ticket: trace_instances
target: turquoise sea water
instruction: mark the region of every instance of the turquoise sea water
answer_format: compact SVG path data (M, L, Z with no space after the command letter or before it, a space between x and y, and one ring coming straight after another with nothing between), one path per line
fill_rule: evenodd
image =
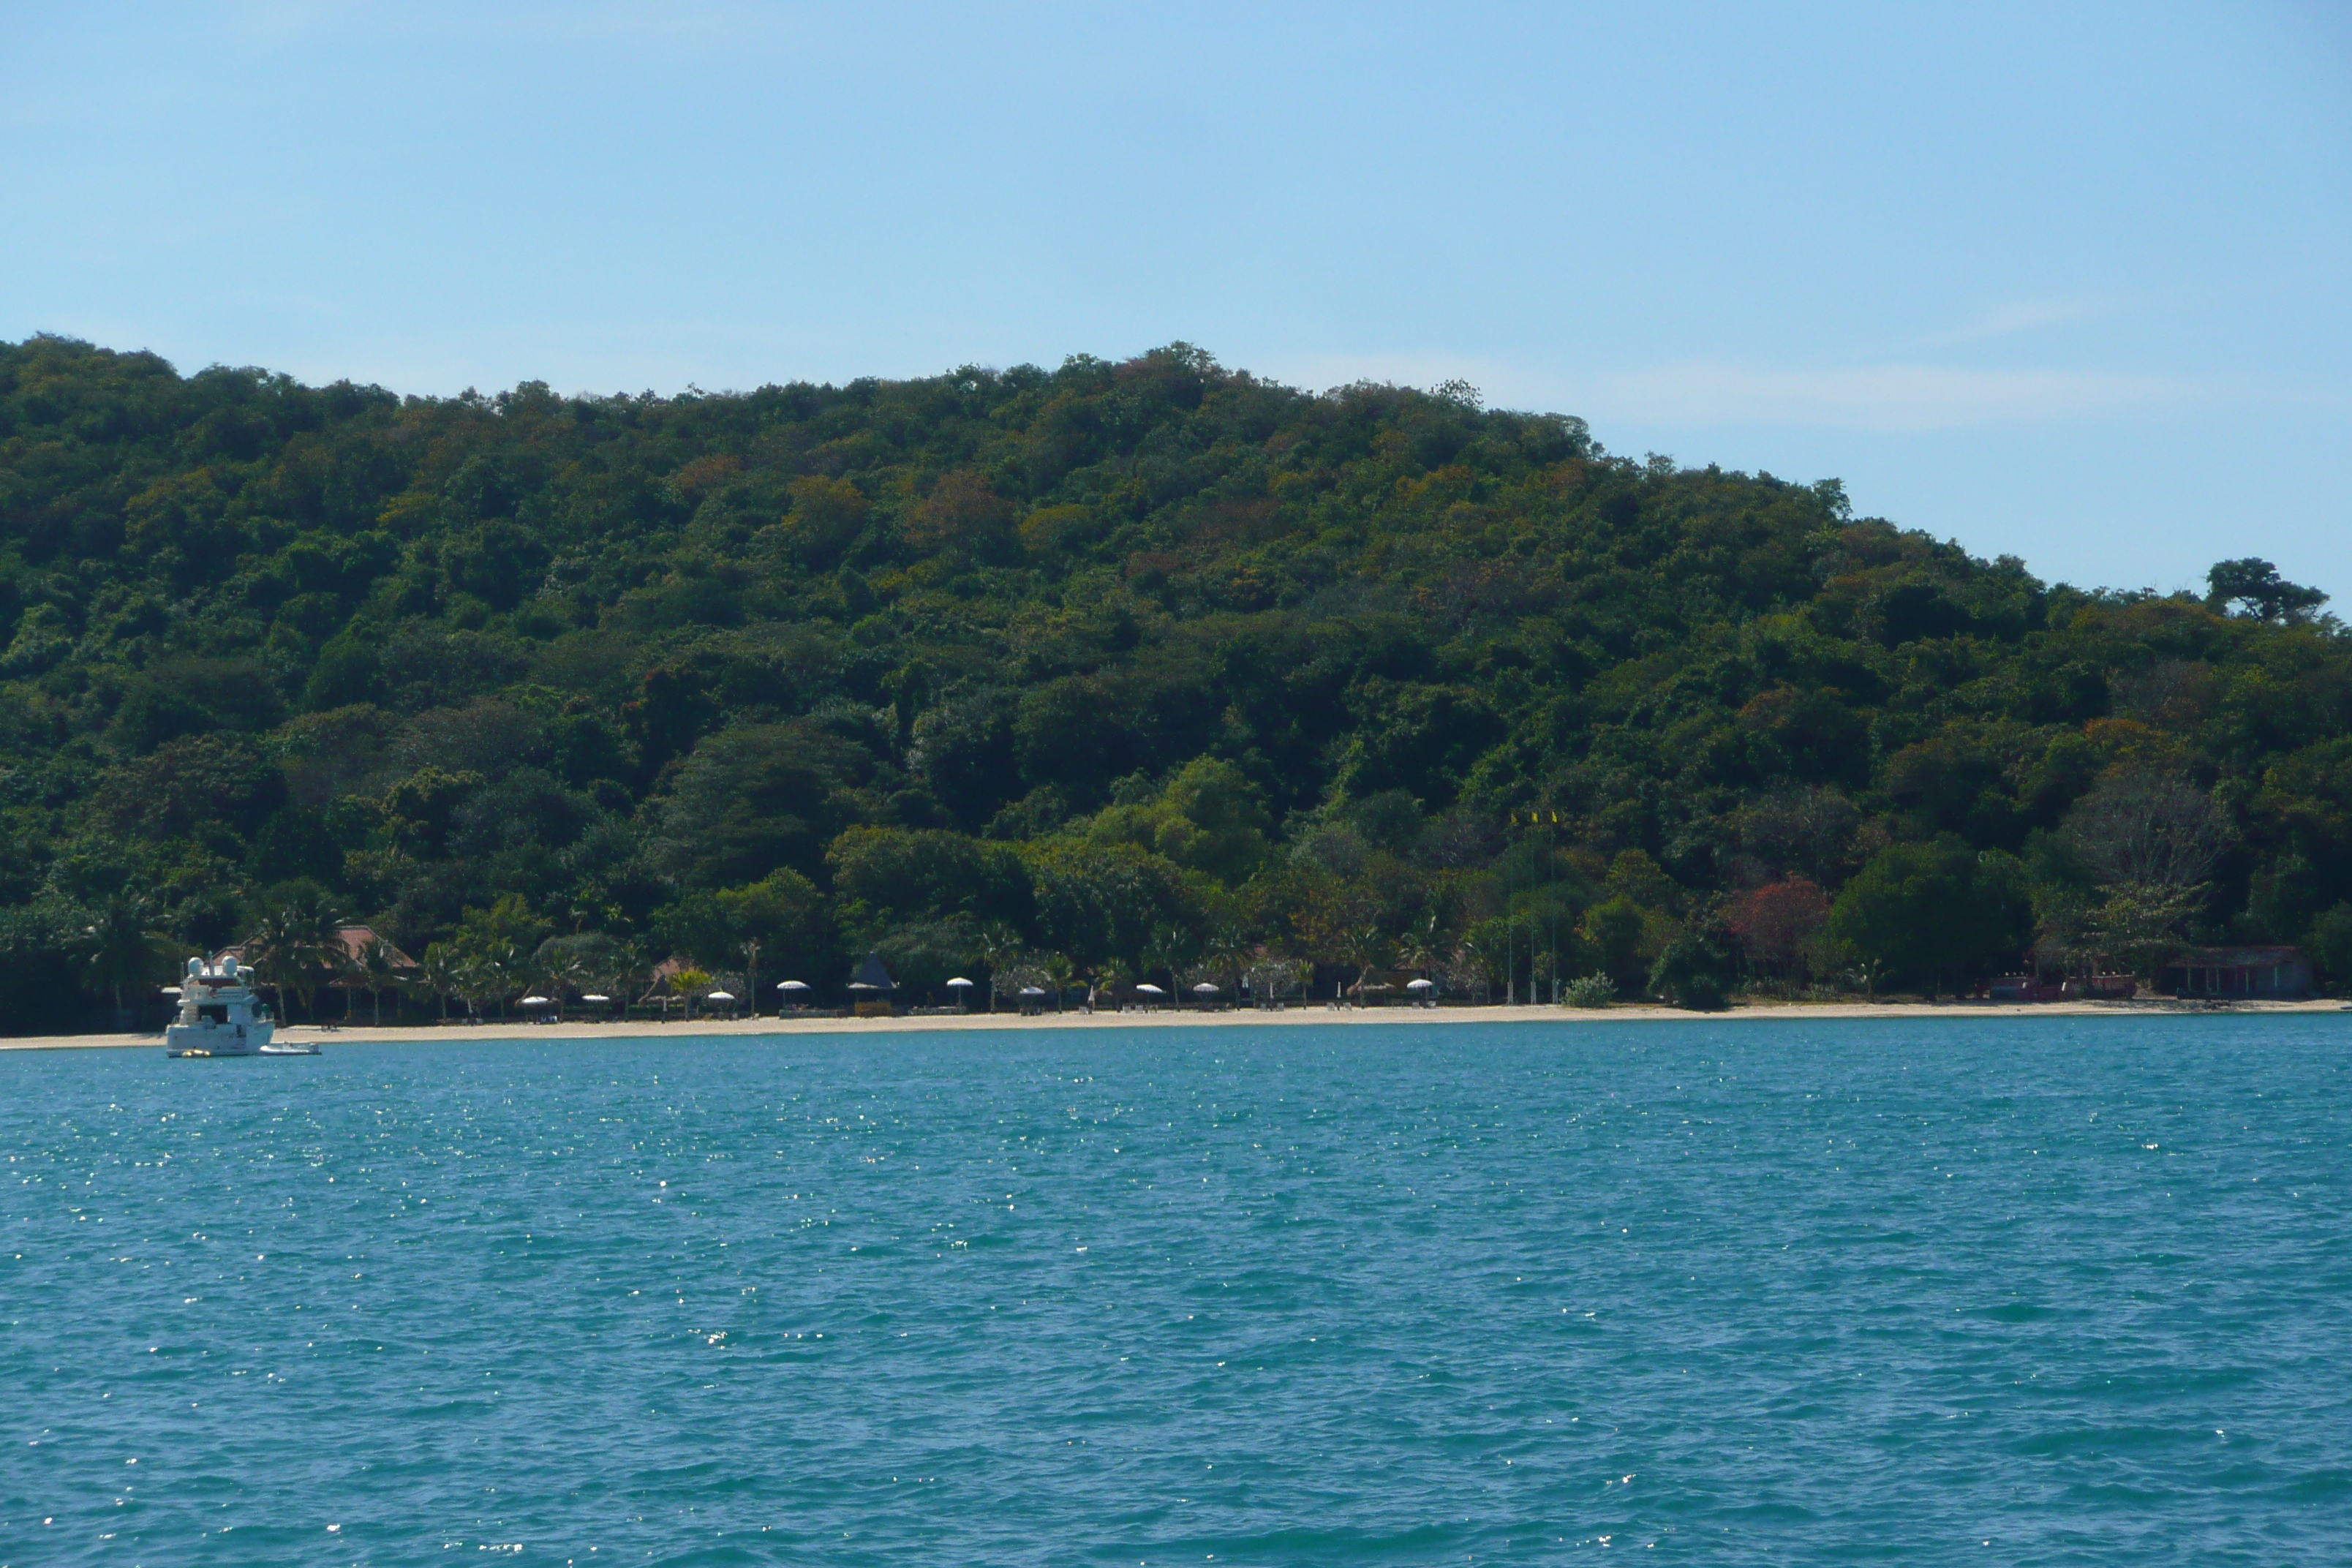
M0 1055L0 1563L625 1563L1304 1564L1557 1562L1619 1552L1700 1563L2352 1563L2352 1016L2263 1017L1356 1026L331 1046L320 1059L169 1063L159 1050Z

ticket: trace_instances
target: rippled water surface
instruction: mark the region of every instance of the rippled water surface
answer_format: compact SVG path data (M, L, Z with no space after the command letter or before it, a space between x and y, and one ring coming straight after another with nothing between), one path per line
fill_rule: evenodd
M1622 1550L1702 1562L2352 1563L2352 1016L2256 1017L1354 1026L333 1047L320 1059L167 1062L160 1050L6 1053L0 1073L0 1563L1543 1563Z

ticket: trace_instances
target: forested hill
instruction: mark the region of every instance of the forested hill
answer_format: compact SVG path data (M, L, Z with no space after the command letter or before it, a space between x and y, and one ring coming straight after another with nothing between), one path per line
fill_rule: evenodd
M43 337L0 348L0 883L8 1029L101 1021L112 993L142 994L147 958L337 917L363 921L493 1004L568 954L574 980L674 953L707 970L800 974L831 991L869 945L919 986L960 970L1188 982L1272 957L1434 971L1455 992L1601 972L1622 989L1938 984L2014 967L2030 942L2066 962L2158 965L2170 942L2234 939L2346 945L2352 921L2352 650L2336 622L2257 561L2223 563L2209 598L2078 590L1849 510L1840 487L1607 456L1576 418L1482 410L1474 392L1362 385L1317 396L1263 382L1180 345L1129 361L669 397L562 397L542 384L442 400L223 368L184 377L155 357Z

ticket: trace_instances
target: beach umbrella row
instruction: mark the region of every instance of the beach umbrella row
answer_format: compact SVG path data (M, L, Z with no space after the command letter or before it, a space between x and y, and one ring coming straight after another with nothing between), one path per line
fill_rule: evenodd
M779 981L775 989L791 995L808 993L812 988L805 983L796 980ZM1213 983L1202 981L1190 988L1195 994L1204 997L1218 994L1222 988ZM1168 994L1164 989L1154 984L1143 983L1133 987L1139 994L1159 997ZM1434 991L1436 983L1425 977L1408 982L1405 988L1412 992ZM552 1005L551 999L544 995L533 994L523 997L520 1005L527 1007ZM731 1004L739 999L731 993L720 989L706 994L709 1001ZM944 983L950 989L970 990L977 984L967 977L956 976ZM1023 986L1018 994L1025 998L1050 994L1044 987ZM585 994L581 1000L593 1004L609 1004L612 998L603 994ZM854 991L872 991L879 988L868 984L852 983L848 988ZM165 988L166 994L176 994L177 988Z

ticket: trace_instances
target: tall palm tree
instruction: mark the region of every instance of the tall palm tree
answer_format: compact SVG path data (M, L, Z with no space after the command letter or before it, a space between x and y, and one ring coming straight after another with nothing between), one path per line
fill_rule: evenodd
M1008 925L998 921L984 929L981 933L980 955L990 971L989 1013L996 1013L1000 973L1020 961L1024 950L1018 933Z
M1145 976L1166 972L1171 987L1181 986L1181 973L1185 967L1193 947L1187 933L1171 926L1155 931L1147 942L1139 956L1141 968Z
M1066 992L1078 978L1076 964L1067 954L1055 952L1044 955L1040 961L1040 967L1047 981L1054 986L1057 1013L1065 1012Z
M285 1012L284 998L287 973L298 942L289 921L285 918L286 911L277 908L263 908L257 914L241 948L241 965L251 971L278 995L280 1012Z
M527 983L523 974L528 958L515 942L505 941L494 941L486 944L479 955L478 973L497 1001L499 1022L504 1023L507 1002L515 994L517 985Z
M154 980L167 965L164 945L171 938L152 927L152 910L147 900L120 893L106 900L92 911L91 921L75 935L73 947L89 981L110 994L119 1021L124 1011L124 991Z
M484 1001L494 998L498 1001L499 1019L503 1021L509 971L513 952L510 944L488 943L463 950L457 963L460 995L467 1001L470 1012L478 1021Z
M317 999L320 989L342 974L351 956L341 938L342 917L329 898L321 894L299 900L289 910L299 942L296 972L299 976L304 1005L317 1021Z
M622 1019L626 1020L630 1005L643 1000L643 994L650 984L649 977L653 963L642 943L635 941L625 941L614 943L608 957L609 973L598 977L600 984L605 985L620 1003Z
M557 1021L561 1022L566 993L572 988L585 989L591 979L586 963L574 952L556 946L551 940L542 945L533 956L530 968L531 984L544 991L553 1003Z
M1363 1005L1363 987L1376 971L1385 966L1393 951L1393 943L1376 924L1367 922L1343 932L1339 946L1339 955L1359 973L1355 985L1357 1007Z
M347 954L341 939L341 919L325 895L313 895L263 910L244 948L244 961L255 968L283 1002L289 990L309 1008L315 988L322 977L339 972Z
M1204 945L1199 962L1202 968L1223 977L1229 987L1229 993L1235 1005L1239 1005L1243 975L1255 954L1254 948L1236 929L1226 927L1215 931Z
M394 951L380 938L371 937L361 944L350 961L350 973L355 981L364 985L371 993L373 1023L381 1027L381 1003L383 990L395 988L404 983Z
M448 1002L451 994L461 992L464 985L462 957L448 942L434 942L426 948L420 967L420 980L438 994L441 1005L441 1017L446 1022L448 1016Z
M1416 922L1402 942L1399 956L1406 966L1420 970L1424 977L1433 977L1433 971L1444 963L1444 950L1438 914L1433 910L1422 921Z

